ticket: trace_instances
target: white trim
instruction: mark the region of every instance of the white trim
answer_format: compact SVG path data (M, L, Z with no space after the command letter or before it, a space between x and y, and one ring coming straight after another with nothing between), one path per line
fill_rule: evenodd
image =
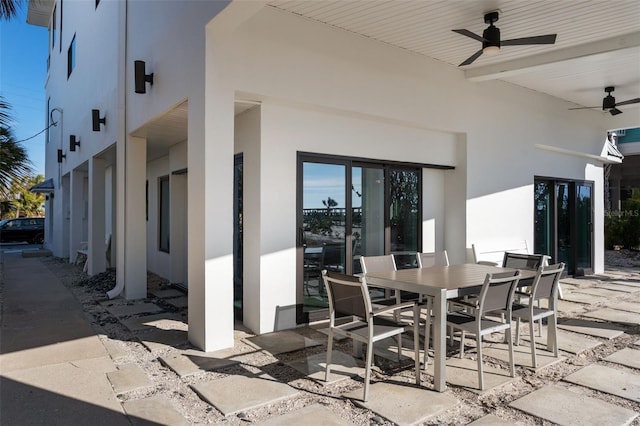
M587 159L606 164L618 164L622 162L622 159L614 157L607 157L599 155L592 154L580 152L552 146L540 144L535 144L536 148L544 150L558 153Z

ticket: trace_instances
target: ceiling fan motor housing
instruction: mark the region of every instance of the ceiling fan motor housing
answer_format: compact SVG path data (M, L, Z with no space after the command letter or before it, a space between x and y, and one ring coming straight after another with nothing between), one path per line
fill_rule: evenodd
M490 46L494 46L500 48L501 43L500 42L500 30L492 24L484 30L483 35L484 40L482 43L484 49Z
M603 99L602 109L604 110L608 109L615 108L616 104L615 97L614 97L609 94L605 97Z

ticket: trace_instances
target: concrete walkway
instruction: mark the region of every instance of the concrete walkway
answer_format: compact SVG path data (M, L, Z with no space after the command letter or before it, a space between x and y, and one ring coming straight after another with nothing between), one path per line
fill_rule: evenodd
M88 418L92 425L130 425L105 373L114 370L115 366L96 333L90 326L79 303L59 281L37 258L24 258L19 254L5 254L0 258L4 265L4 279L0 336L0 425L75 425L86 424Z
M116 351L92 327L80 304L69 291L39 259L0 253L0 303L2 307L0 322L0 424L4 426L23 425L113 425L150 424L185 425L190 423L160 397L121 400L121 394L151 385L147 377L136 365L115 365ZM595 363L581 363L581 368L551 386L538 387L508 403L509 407L537 419L541 423L611 425L639 424L640 380L640 341L628 339L630 347L622 348ZM567 288L567 300L576 300L582 312L580 319L560 320L559 347L565 356L584 352L629 332L637 334L640 321L640 273L623 276L606 290L617 292L602 299L600 281L578 280ZM157 313L160 308L149 300L128 303L116 300L100 304L135 334L150 353L161 352L157 360L181 378L241 362L231 357L208 358L196 351L160 352L168 345L175 348L184 344L186 332L176 314ZM361 387L340 396L368 410L375 422L412 425L436 421L438 417L465 403L456 392L435 393L427 385L420 388L409 386L399 377L372 383L370 401L360 404ZM201 399L227 419L251 415L252 410L294 398L301 392L265 373L247 375L230 374L221 378L192 380L191 388ZM293 368L308 378L323 377L324 351L307 357L304 350L321 349L327 341L319 331L313 339L302 336L296 329L243 339L236 345L248 345L270 354L300 353L276 368ZM303 407L269 419L265 424L349 424L322 405L308 404ZM476 382L475 361L452 357L447 362L448 384L473 391ZM344 353L337 353L333 361L340 364L333 372L337 381L362 374L361 364ZM504 377L503 371L487 367L487 378L498 389L519 378ZM473 424L511 424L497 413L476 418ZM499 340L487 348L486 355L500 360L506 351ZM523 355L515 361L525 367L529 366L528 341L517 348ZM540 349L539 359L549 358L548 366L563 361L563 357L554 358L550 353ZM168 328L150 332L149 323L162 322ZM576 312L573 303L564 302L559 311ZM624 370L611 368L616 364L623 366ZM321 385L317 392L326 392Z

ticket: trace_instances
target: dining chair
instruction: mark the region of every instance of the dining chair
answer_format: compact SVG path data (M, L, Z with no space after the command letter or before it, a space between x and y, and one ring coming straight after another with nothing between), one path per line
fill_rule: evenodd
M484 390L483 366L482 361L482 337L491 334L501 331L505 331L509 348L509 361L511 377L515 377L515 371L513 345L513 339L511 331L511 313L514 295L520 276L520 271L492 274L487 274L477 299L468 302L462 301L456 302L462 305L466 304L473 309L473 313L461 311L449 313L447 317L447 326L461 331L460 344L460 357L464 357L464 347L465 333L470 333L476 335L479 389ZM486 314L499 313L506 312L506 316L504 321L489 318Z
M416 253L416 257L418 268L425 268L435 266L448 266L449 264L448 256L446 250L441 251L421 253L420 252ZM426 310L424 329L424 358L423 365L426 370L428 361L428 353L430 337L431 319L432 308L433 302L433 298L425 295L419 295L419 303L424 303Z
M538 320L541 324L543 318L548 318L548 334L551 338L551 346L546 349L553 350L554 356L558 358L557 329L557 296L560 277L565 267L564 262L552 265L544 266L539 267L529 292L516 292L517 295L528 299L527 303L513 303L511 315L517 320L516 327L516 345L519 345L520 335L520 326L521 320L529 321L530 327L530 339L532 362L533 369L537 368L536 352L533 323ZM546 299L547 301L547 308L540 307L540 301Z
M379 272L396 271L397 269L396 263L393 254L388 255L366 256L360 256L361 269L363 274ZM386 296L386 289L385 292L385 298L381 300L374 300L373 304L382 305L396 304L401 302L401 292L396 291L389 297ZM395 318L398 320L399 316Z
M413 329L416 384L420 384L419 336L418 327L419 308L414 300L394 305L376 308L372 305L365 277L359 277L323 270L322 275L328 293L330 318L325 377L325 381L329 381L331 369L333 339L335 335L344 336L358 342L366 344L365 374L364 383L363 401L366 402L368 398L374 343L392 337L397 337L398 351L398 359L400 360L402 345L402 334L406 331ZM391 321L389 316L383 314L412 307L414 318L413 324L401 323ZM336 324L336 316L349 316L353 319L347 323Z

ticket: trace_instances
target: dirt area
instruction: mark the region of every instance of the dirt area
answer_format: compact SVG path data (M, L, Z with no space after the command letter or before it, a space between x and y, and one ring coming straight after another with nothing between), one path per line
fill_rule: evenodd
M234 425L254 423L316 403L326 406L342 418L356 425L388 425L388 421L342 397L343 393L361 388L361 379L357 378L329 385L311 380L287 365L288 361L322 352L327 348L322 346L277 356L273 356L263 351L257 351L241 339L252 336L247 330L236 329L236 346L233 351L243 355L239 365L215 371L205 371L182 378L160 362L159 358L193 348L187 344L152 353L127 329L98 302L106 300L104 293L115 285L115 273L109 272L87 279L79 267L50 258L42 260L70 290L83 305L88 318L105 343L116 345L124 354L114 360L118 367L134 364L142 368L153 383L151 387L118 395L121 402L158 395L167 399L175 409L185 417L190 424L221 424ZM455 425L466 424L491 413L514 424L529 425L551 424L509 407L509 403L545 385L554 384L561 387L571 387L561 379L590 363L603 363L602 359L612 353L629 346L640 339L640 326L626 328L625 334L578 355L566 355L566 360L547 367L536 373L522 367L516 367L517 381L479 395L466 388L449 386L447 392L461 402L456 408L429 420L428 425ZM196 384L238 374L246 376L248 372L258 374L265 372L300 391L298 396L264 407L226 417L199 397L190 386ZM606 253L607 269L623 274L640 271L640 253L624 251ZM371 382L394 378L410 383L414 381L412 368L399 369L397 364L378 358ZM582 387L583 394L640 412L640 404L624 399ZM150 290L165 288L168 283L150 274L148 285ZM156 299L157 303L168 312L181 315L186 324L186 312ZM326 342L326 336L309 327L299 331L309 337ZM351 342L345 341L336 345L336 349L351 353ZM430 389L433 377L423 372L422 385ZM507 369L506 363L486 358L486 364ZM582 278L586 286L595 279L608 280L607 276ZM606 363L608 367L630 370L617 364ZM468 351L465 356L474 359L474 351ZM587 309L594 310L603 305L592 305ZM632 425L640 426L640 419L636 418ZM561 314L565 318L575 314ZM450 348L453 356L456 348Z

